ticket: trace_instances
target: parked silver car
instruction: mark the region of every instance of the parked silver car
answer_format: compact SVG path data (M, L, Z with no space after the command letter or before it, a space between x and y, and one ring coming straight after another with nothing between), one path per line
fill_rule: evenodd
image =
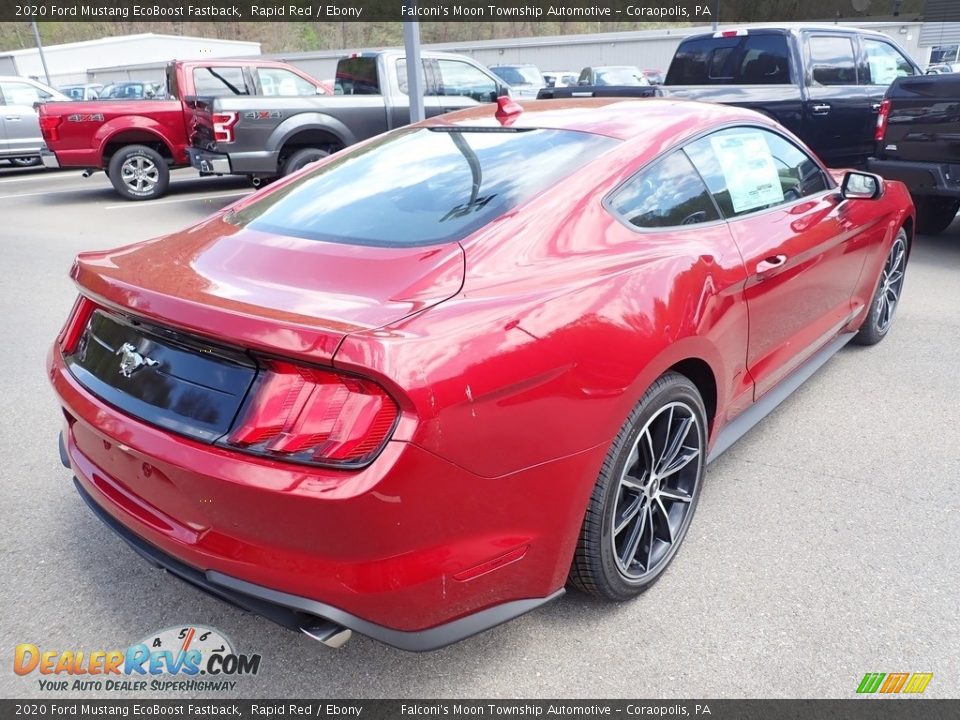
M39 127L38 114L34 108L34 103L49 101L69 101L68 97L48 86L28 78L13 76L0 76L0 159L7 160L16 165L24 167L40 164L40 151L44 144Z

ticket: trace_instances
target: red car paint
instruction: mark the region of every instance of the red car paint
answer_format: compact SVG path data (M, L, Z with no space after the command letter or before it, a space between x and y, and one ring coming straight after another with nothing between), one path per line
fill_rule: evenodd
M120 249L80 255L71 273L81 292L98 304L168 328L285 358L357 373L378 382L398 403L401 417L382 453L363 470L341 470L289 464L193 441L131 418L87 392L66 368L60 346L50 352L49 374L66 414L65 444L70 463L82 487L105 512L145 541L187 565L323 602L386 628L418 632L512 600L549 597L565 583L586 503L612 438L647 387L671 367L697 376L710 418L710 445L728 423L813 352L861 322L897 229L913 222L910 198L899 183L887 183L879 200L845 200L835 191L724 223L639 233L613 217L601 202L608 193L659 155L710 129L737 124L776 128L770 120L751 112L719 105L646 100L524 103L524 111L504 119L514 127L574 129L619 138L622 142L551 189L493 221L460 243L412 248L358 247L269 235L227 223L226 214L281 191L300 176L286 179L181 233ZM436 118L420 125L498 126L491 106ZM792 260L761 283L753 270L759 260L783 253ZM325 160L300 173L321 171Z
M162 144L165 156L172 159L171 167L183 167L191 165L185 150L189 147L191 110L182 99L196 94L193 78L193 69L206 67L253 68L281 68L294 73L329 94L327 87L287 63L263 60L213 60L176 61L167 69L168 87L177 99L102 100L62 103L45 103L39 106L40 123L45 143L55 155L60 167L106 169L112 149L131 144Z

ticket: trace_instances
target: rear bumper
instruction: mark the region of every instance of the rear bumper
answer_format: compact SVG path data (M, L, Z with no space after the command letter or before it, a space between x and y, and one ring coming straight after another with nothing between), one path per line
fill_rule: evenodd
M868 170L888 179L902 181L914 196L935 195L960 198L960 164L938 163L927 163L869 158L867 162Z
M187 153L191 165L203 174L235 174L240 175L275 176L279 173L277 152L260 150L247 152L237 152L225 153L196 148L188 148Z
M232 174L230 159L226 154L193 148L188 148L187 153L191 166L198 170L201 174Z
M166 571L200 590L249 612L257 614L296 632L312 618L322 618L402 650L418 652L434 650L464 639L510 620L555 599L565 592L561 589L544 598L507 602L445 624L422 631L400 631L370 622L327 604L261 586L213 571L202 571L185 564L146 542L121 524L102 508L84 488L78 479L74 478L75 487L83 500L98 518L149 563ZM66 453L61 434L60 451L62 461Z
M61 166L55 154L51 151L47 149L43 149L40 153L40 157L43 165L47 168L52 169L59 169Z
M409 442L391 441L370 467L355 471L310 468L255 458L184 438L121 414L82 388L66 369L57 348L49 356L48 373L66 416L61 457L71 469L83 496L106 522L132 544L152 550L152 560L211 593L291 627L308 615L322 618L403 649L428 651L506 621L558 596L564 585L583 512L575 503L560 503L545 509L532 507L528 497L547 494L566 478L588 477L595 460L590 453L572 456L495 479L478 477Z

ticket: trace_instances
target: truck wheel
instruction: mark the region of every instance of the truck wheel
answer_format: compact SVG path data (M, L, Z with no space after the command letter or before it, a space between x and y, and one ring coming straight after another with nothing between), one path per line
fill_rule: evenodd
M330 153L324 150L317 148L304 148L294 153L284 162L282 170L282 175L287 176L301 169L307 165L328 156Z
M169 184L169 168L165 159L157 152L151 148L143 145L129 145L114 153L109 164L108 175L115 189L122 197L132 200L146 200L158 198L165 194Z
M38 157L20 157L10 159L10 163L16 167L33 167L39 165L42 160Z
M915 202L917 213L917 230L920 234L933 235L938 234L945 230L953 221L960 209L960 199L932 196L915 197Z

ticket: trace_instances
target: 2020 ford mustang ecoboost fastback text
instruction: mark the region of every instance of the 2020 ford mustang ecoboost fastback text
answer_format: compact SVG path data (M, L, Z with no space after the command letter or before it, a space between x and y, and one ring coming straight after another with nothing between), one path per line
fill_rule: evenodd
M149 559L210 592L336 646L353 630L405 649L439 648L556 598L567 584L609 600L629 599L655 582L675 555L694 514L708 462L747 430L849 339L872 345L888 332L899 297L912 236L913 209L905 187L862 173L831 174L792 135L757 113L723 106L666 100L499 103L395 130L331 156L181 232L118 249L79 255L71 273L81 294L49 357L49 374L66 416L60 451L81 495L100 518Z

